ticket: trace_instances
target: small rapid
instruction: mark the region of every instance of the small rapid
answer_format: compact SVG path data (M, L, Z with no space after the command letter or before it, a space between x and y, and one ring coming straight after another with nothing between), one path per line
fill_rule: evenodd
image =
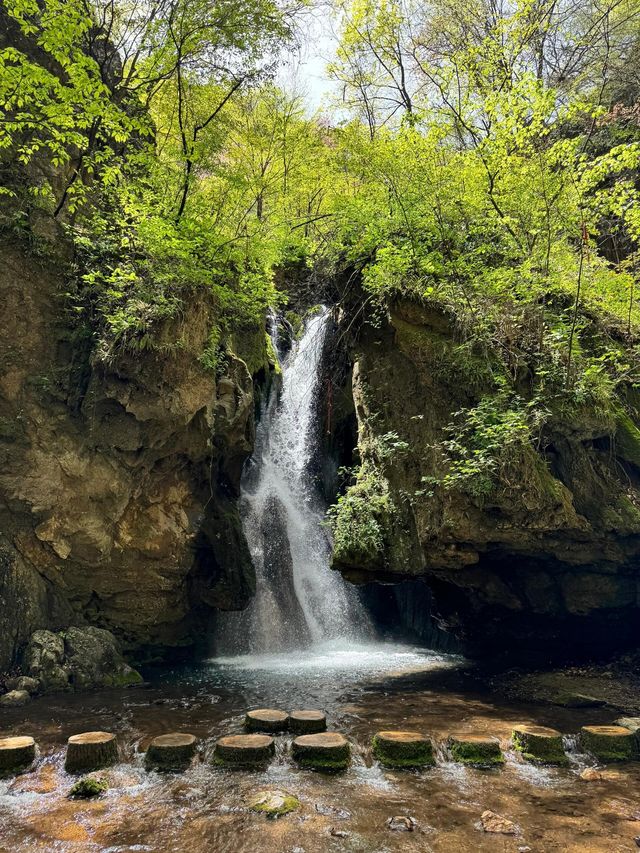
M310 317L300 337L285 355L279 349L276 321L272 322L272 339L282 364L282 389L279 395L272 393L263 408L257 430L255 454L244 472L241 487L240 511L256 574L256 593L249 607L241 613L220 613L216 622L215 653L219 656L256 654L269 655L335 641L362 642L372 635L372 627L356 590L330 569L331 543L324 521L325 509L312 475L312 464L318 451L316 419L322 360L330 317L329 309L323 307Z

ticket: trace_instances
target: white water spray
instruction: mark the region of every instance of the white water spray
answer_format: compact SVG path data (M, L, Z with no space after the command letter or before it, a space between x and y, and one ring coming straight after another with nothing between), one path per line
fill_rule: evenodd
M224 654L271 653L334 641L363 639L371 632L369 620L355 590L330 568L330 545L328 532L323 524L324 509L310 472L310 465L317 450L314 430L321 363L330 312L325 307L308 321L303 334L282 361L282 392L279 400L272 398L263 412L258 428L254 458L243 476L240 509L245 533L256 571L257 585L256 594L249 607L241 613L220 614L217 625L217 651Z

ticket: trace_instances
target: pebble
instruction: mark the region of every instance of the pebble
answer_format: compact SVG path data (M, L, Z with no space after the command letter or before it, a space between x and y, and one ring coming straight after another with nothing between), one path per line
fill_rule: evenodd
M413 832L418 823L414 817L400 816L389 817L386 823L387 827L391 830L398 831L406 831Z
M516 834L517 828L513 822L507 819L490 810L485 810L482 814L480 820L482 828L485 832L501 834Z
M329 834L334 837L341 838L348 838L350 835L350 833L344 830L338 829L334 827L330 827Z

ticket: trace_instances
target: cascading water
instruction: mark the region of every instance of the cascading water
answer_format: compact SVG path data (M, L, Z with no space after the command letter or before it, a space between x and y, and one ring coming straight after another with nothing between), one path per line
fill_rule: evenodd
M254 456L243 476L240 510L256 573L257 585L255 598L244 612L220 614L216 628L216 652L224 654L256 653L267 654L338 640L366 638L370 632L369 620L355 590L330 568L330 544L326 528L323 524L324 508L310 472L310 465L317 450L314 427L321 362L329 320L329 309L323 308L309 319L302 335L282 360L282 391L278 400L273 393L262 414L257 432ZM273 323L272 339L277 350L277 324Z

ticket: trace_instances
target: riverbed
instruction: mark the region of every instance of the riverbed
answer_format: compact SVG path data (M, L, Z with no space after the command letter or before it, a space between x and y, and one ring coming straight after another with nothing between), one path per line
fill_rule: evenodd
M156 672L146 688L42 697L25 708L2 711L2 734L33 734L42 752L35 770L0 783L0 851L99 853L232 851L238 853L311 853L330 851L462 851L630 851L640 833L640 765L610 765L600 780L584 781L579 774L595 761L571 751L569 769L539 768L524 763L507 747L512 726L523 721L551 725L570 735L587 723L610 723L614 715L605 709L568 709L512 702L492 693L479 673L459 658L385 643L340 648L338 644L291 656L247 657L204 662L195 668ZM322 707L328 714L329 728L346 734L353 746L352 768L340 776L327 776L295 768L288 753L289 736L278 737L276 758L268 769L258 772L217 769L209 761L215 738L242 730L243 714L250 707ZM368 745L377 729L418 729L441 743L450 732L485 732L500 737L507 751L504 769L487 771L456 766L439 747L437 767L420 772L384 770L372 758ZM110 782L107 794L93 801L69 800L66 795L74 779L63 770L64 746L69 734L98 729L118 733L122 763L98 774ZM142 754L152 736L169 731L189 731L201 739L201 755L187 772L176 774L147 773ZM283 788L300 798L301 809L276 821L248 811L247 801L257 790ZM487 808L517 824L517 835L484 833L478 820ZM386 819L402 815L416 819L412 832L390 830Z

